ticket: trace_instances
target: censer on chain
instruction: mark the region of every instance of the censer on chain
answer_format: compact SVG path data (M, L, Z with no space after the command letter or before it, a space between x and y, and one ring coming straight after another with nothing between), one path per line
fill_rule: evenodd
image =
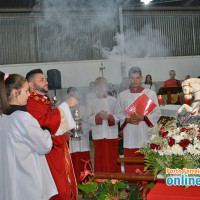
M73 114L72 114L76 125L75 128L75 132L70 136L73 138L80 138L81 137L80 134L82 120L80 116L80 112L77 106L73 112Z

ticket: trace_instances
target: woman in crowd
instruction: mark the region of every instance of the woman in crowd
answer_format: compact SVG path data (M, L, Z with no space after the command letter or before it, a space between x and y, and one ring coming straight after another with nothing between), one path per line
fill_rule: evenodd
M39 124L36 119L29 114L24 106L26 106L29 95L29 84L23 76L16 74L10 74L10 75L0 72L0 158L1 162L0 169L0 199L5 200L46 200L58 193L49 169L44 154L46 154L52 149L52 140L49 131L41 129Z
M156 91L155 87L152 81L152 78L150 74L146 75L145 81L146 82L141 85L143 88L149 89L155 91Z

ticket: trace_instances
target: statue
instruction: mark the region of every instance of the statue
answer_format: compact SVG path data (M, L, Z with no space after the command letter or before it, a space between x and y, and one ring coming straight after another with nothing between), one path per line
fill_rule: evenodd
M192 93L194 96L194 100L191 106L184 104L179 108L178 113L178 121L180 121L180 123L192 123L197 120L200 120L200 116L198 116L199 111L200 107L200 79L198 78L190 78L192 79L188 79L183 82L182 83L182 87L184 94L185 99L191 99L192 97Z

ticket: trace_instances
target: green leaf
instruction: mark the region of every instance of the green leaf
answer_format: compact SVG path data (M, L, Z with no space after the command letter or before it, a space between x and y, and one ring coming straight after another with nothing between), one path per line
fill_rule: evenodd
M123 182L117 182L114 184L114 188L115 187L118 189L125 189L126 188L126 184Z
M101 200L105 200L108 196L109 198L109 196L106 189L104 188L102 191L102 192L99 198Z
M138 188L138 186L134 184L129 184L128 187L129 191L130 190Z
M91 183L89 184L77 185L77 187L87 194L90 194L91 192L95 192L96 188L98 187L98 183Z
M148 184L149 191L150 190L154 187L155 183L151 182L150 184Z
M129 195L129 200L139 200L140 192L139 190L132 190Z

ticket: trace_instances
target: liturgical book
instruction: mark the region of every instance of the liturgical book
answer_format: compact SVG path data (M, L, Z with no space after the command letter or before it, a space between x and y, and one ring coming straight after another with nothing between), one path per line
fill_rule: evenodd
M144 116L147 116L156 106L156 105L147 95L143 93L144 94L142 94L134 101L127 107L125 111L126 113L129 117L133 117L131 116L134 115L135 112L137 112Z

